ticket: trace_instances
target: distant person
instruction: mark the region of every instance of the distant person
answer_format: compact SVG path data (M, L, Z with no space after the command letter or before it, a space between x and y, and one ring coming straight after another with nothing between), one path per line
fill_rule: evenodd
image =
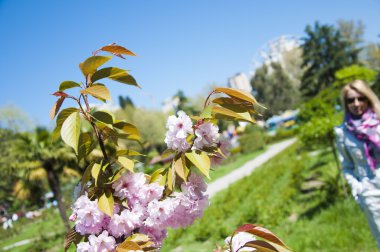
M344 176L351 188L352 194L361 207L365 214L369 223L372 232L377 242L378 247L380 248L380 152L380 103L378 98L366 83L360 80L356 80L344 86L341 95L344 112L344 122L339 126L335 128L337 147L342 165Z

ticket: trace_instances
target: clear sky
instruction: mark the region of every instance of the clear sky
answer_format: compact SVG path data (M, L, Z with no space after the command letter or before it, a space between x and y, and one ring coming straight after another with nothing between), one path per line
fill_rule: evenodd
M138 106L159 108L163 100L181 89L188 95L194 95L203 91L205 86L212 84L226 85L228 78L239 72L249 73L252 66L252 59L267 42L282 35L304 36L305 26L318 20L323 24L335 24L338 19L363 21L366 27L364 37L366 41L379 42L380 26L380 1L376 0L355 1L351 0L286 1L224 0L119 0L100 1L96 0L64 0L60 1L44 0L0 0L0 74L1 78L0 107L7 105L16 105L27 113L38 124L49 126L48 113L56 98L51 95L63 80L83 81L82 76L77 66L95 50L104 45L114 42L126 47L136 53L138 57L129 57L127 61L115 59L109 64L130 70L141 86L142 90L116 83L110 83L110 91L116 104L118 95L129 95Z

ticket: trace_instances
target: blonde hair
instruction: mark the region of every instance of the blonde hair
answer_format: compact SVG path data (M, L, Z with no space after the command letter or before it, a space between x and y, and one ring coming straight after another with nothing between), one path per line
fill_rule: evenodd
M341 98L344 109L344 112L346 116L348 112L348 105L347 107L346 97L349 90L353 90L363 95L368 99L369 103L369 105L374 111L377 115L379 119L380 117L380 102L378 98L374 92L372 90L367 83L361 80L356 80L354 81L349 83L344 86L341 93Z

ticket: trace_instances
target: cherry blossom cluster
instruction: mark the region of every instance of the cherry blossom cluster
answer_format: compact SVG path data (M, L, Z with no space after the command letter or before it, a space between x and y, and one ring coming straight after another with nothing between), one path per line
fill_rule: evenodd
M175 192L169 197L163 198L164 187L156 183L148 183L144 173L136 173L126 172L111 186L114 190L114 195L126 204L115 204L112 218L101 211L98 207L97 199L91 201L87 195L83 195L77 199L73 207L73 213L70 219L75 222L76 231L83 235L88 235L88 242L82 242L78 244L77 251L82 252L114 251L118 244L134 233L141 233L149 236L157 247L161 246L163 240L167 235L167 228L172 228L185 227L192 224L195 219L202 216L205 208L209 205L208 196L205 194L207 187L202 177L192 172L187 181L181 185L182 192Z
M167 131L165 139L165 143L167 144L168 148L180 152L185 152L190 149L191 146L187 139L189 135L193 134L195 135L194 146L197 149L201 150L205 147L209 147L214 146L219 142L219 128L215 125L210 122L199 121L194 127L189 115L182 111L177 112L178 117L174 115L170 116L167 121L166 127L168 131Z

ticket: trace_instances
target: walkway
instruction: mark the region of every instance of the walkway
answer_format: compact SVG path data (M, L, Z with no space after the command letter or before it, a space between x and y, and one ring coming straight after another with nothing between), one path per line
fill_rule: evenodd
M208 185L207 193L211 199L214 195L218 192L227 188L231 184L242 178L251 174L256 168L260 166L279 153L294 143L297 139L293 138L276 144L270 145L264 153L249 161L239 168L224 176L216 180Z

